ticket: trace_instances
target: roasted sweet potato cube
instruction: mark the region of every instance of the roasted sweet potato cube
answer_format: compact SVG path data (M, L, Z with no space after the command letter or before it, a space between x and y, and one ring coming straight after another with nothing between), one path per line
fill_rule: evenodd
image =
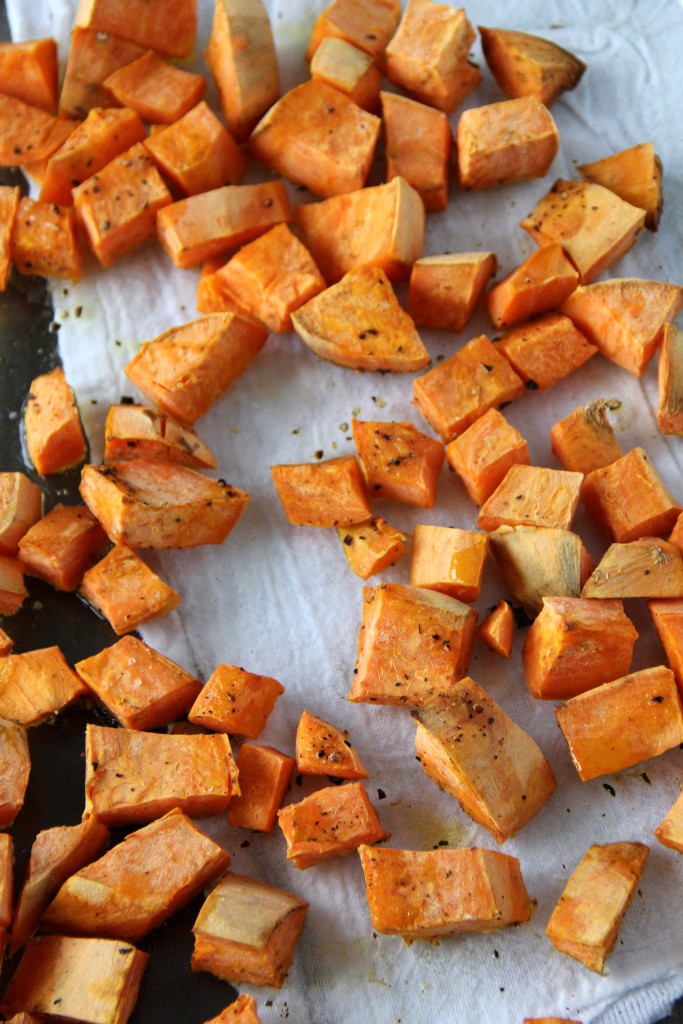
M262 732L279 696L283 694L285 688L274 678L253 673L235 666L220 664L214 671L197 696L188 714L189 721L211 730L254 739Z
M446 443L450 441L491 408L495 408L516 398L523 393L524 384L508 363L487 337L483 335L470 341L453 356L414 381L414 401L423 416Z
M206 260L203 264L197 289L197 310L203 313L230 312L248 320L253 319L239 300L226 285L220 271L225 265L226 261L223 255Z
M0 185L0 293L6 289L10 274L12 262L12 247L11 243L14 226L20 202L20 187L14 186Z
M466 677L455 684L448 695L412 712L417 724L415 741L418 758L426 774L444 790L456 798L464 812L490 831L498 843L503 843L527 823L551 797L557 786L551 767L532 737L512 721L495 701L471 678Z
M116 102L103 84L107 77L116 70L133 61L143 54L146 48L118 35L91 28L75 27L72 32L70 49L59 101L59 114L83 119L92 108L108 108L116 106Z
M0 833L0 929L5 932L12 921L13 899L13 839L9 833Z
M496 408L491 408L446 446L446 457L450 466L458 474L470 497L477 504L482 505L502 482L510 468L515 464L529 465L530 460L527 442Z
M646 537L630 542L612 544L586 582L581 593L581 597L616 598L636 597L657 598L683 598L683 559L680 551L675 545L657 538Z
M623 917L635 894L649 851L648 847L640 843L620 842L603 845L592 845L574 870L547 925L546 934L554 946L562 952L577 959L597 973L602 973L605 959L615 946Z
M196 5L194 0L155 0L154 4L136 4L133 17L129 7L121 6L120 0L80 0L76 18L77 26L93 28L102 33L114 33L147 48L153 48L159 52L175 57L186 57L191 53L195 40L197 25Z
M567 742L571 756L580 778L584 781L616 772L662 753L683 742L683 708L673 672L664 666L656 666L631 673L574 697L556 711L557 720Z
M0 615L13 615L21 606L27 596L24 580L24 572L23 565L18 559L6 556L0 556Z
M398 562L406 553L407 535L394 528L383 519L375 516L364 523L336 528L338 535L343 545L343 549L349 565L353 572L361 578L366 580Z
M51 114L8 95L0 94L0 123L2 127L0 134L0 167L17 167L23 165L29 160L33 164L39 164L49 158L66 140L75 126L74 122Z
M81 276L81 257L78 242L74 212L70 207L35 201L26 197L20 200L14 224L11 243L13 263L21 274L44 276L50 278L63 278L78 282Z
M67 664L59 647L52 646L26 652L8 655L0 659L0 717L28 726L37 724L63 708L87 692L87 687Z
M145 54L111 74L103 83L122 106L127 106L136 111L146 122L171 124L180 119L201 101L206 90L206 81L203 76L183 70L158 56L152 49Z
M544 699L567 699L627 674L630 669L634 645L638 634L631 620L625 615L622 602L617 600L603 601L569 597L544 597L542 610L527 632L522 654L527 685L532 696Z
M179 605L181 596L148 567L133 549L123 544L117 544L95 565L84 573L79 588L80 595L104 617L118 635L127 633L153 618L163 617Z
M214 455L198 435L188 428L183 427L161 411L149 407L131 404L110 405L105 426L105 461L114 462L144 457L164 458L192 468L216 468L216 461Z
M255 985L266 985L280 988L293 958L295 947L304 924L308 903L283 890L249 877L228 873L209 894L194 924L195 945L192 960L192 970L205 970L234 983L244 982Z
M352 423L353 436L361 466L369 490L375 498L384 497L400 501L423 508L433 508L436 498L436 489L444 458L444 449L442 444L421 432L409 422L394 422L362 421L354 419Z
M654 151L653 142L646 142L629 148L599 160L578 166L577 169L583 178L606 187L631 204L646 211L645 227L652 231L657 231L663 203L662 192L662 162Z
M546 195L520 224L539 245L560 242L578 269L583 284L588 284L629 250L644 225L645 213L599 185L572 180L558 179Z
M57 105L58 66L56 42L51 37L31 40L10 42L5 41L0 44L0 80L3 84L3 93L19 99L32 106L41 108L48 112L55 112Z
M511 651L515 626L514 613L509 602L501 600L490 613L478 628L477 633L478 638L495 653L505 658L509 658Z
M311 77L323 80L346 95L361 108L375 114L379 106L381 78L379 69L372 58L356 46L343 39L327 35L321 42L312 59L310 67Z
M578 408L551 428L550 435L552 450L565 470L587 474L608 465L621 457L623 453L614 431L607 417L608 410L618 408L621 402L614 400L597 399Z
M357 663L348 699L354 702L401 705L420 707L448 694L467 671L476 627L477 612L448 595L429 590L397 584L383 584L374 588L364 587L363 621L360 628Z
M260 1018L257 1012L257 1004L253 997L248 995L241 995L218 1015L204 1024L261 1024Z
M517 859L496 851L480 849L442 849L423 852L361 846L359 852L366 882L368 903L374 929L382 933L401 935L406 942L468 932L486 932L529 920L532 908Z
M658 366L658 398L657 421L660 431L665 434L683 435L683 332L674 325L667 322L663 330Z
M593 570L592 562L588 566L586 553L581 540L576 534L560 529L524 525L514 527L502 526L489 534L489 541L501 578L515 600L534 615L541 610L544 597L549 595L579 597L584 579Z
M665 324L675 319L683 304L683 288L674 284L631 278L617 278L578 288L562 305L561 312L569 316L591 343L596 345L602 355L640 377L660 342Z
M382 92L381 98L386 150L386 173L387 181L400 176L418 191L428 212L445 210L448 200L452 136L448 118L442 111L394 93Z
M19 543L19 557L27 573L44 580L59 590L70 591L76 590L86 570L94 561L107 542L107 537L97 520L85 506L65 506L59 502L41 519L30 528Z
M149 955L119 940L43 935L30 941L4 997L3 1008L10 1013L27 1006L42 1019L54 1014L55 1006L59 1007L59 1019L78 1021L96 1021L100 1024L126 1024L135 1004Z
M78 464L85 458L87 447L74 395L61 368L57 368L36 378L31 382L29 394L24 410L24 426L26 446L32 463L39 474L44 475L57 472Z
M489 538L484 534L465 529L417 524L413 532L411 552L410 580L411 586L422 587L447 594L467 604L477 600L481 587Z
M683 600L655 599L648 601L648 607L653 623L666 654L667 661L675 676L679 689L683 695Z
M589 513L612 541L624 543L644 537L666 536L670 533L681 511L681 507L671 496L643 448L637 447L607 466L594 470L585 477L582 494Z
M22 725L0 717L0 827L4 828L11 825L22 807L31 767L26 729Z
M548 312L558 307L579 284L579 273L558 242L542 246L489 291L485 299L487 311L495 327L501 329L512 327L539 314Z
M661 844L683 853L683 794L681 794L676 801L667 814L654 831L653 833Z
M456 150L459 185L463 188L479 190L545 175L559 149L559 134L553 118L542 102L532 95L469 109L461 114L456 131Z
M520 464L516 464L511 467L503 481L482 506L477 521L481 529L492 531L503 525L516 526L535 526L569 530L578 504L583 478L582 474Z
M536 385L538 389L545 390L581 366L598 351L573 324L569 317L556 314L548 314L511 330L498 343L498 348L510 362L514 370L528 386Z
M357 753L348 740L348 734L304 709L298 723L296 733L296 762L297 770L300 774L355 780L370 777Z
M271 467L271 472L278 496L289 521L295 525L330 527L365 522L372 515L365 486L359 465L355 457L350 455L311 464L280 465Z
M462 330L470 319L488 281L497 268L497 258L493 252L478 253L459 253L422 257L413 264L410 279L408 302L408 311L418 326L447 329L458 332Z
M296 223L303 241L329 285L338 282L351 268L359 266L376 266L382 268L391 281L406 279L412 265L422 254L425 226L425 208L417 191L400 176L385 184L362 189L340 196L335 196L321 202L299 205L295 212Z
M485 58L500 88L510 98L531 95L537 97L549 108L563 92L574 89L578 84L586 68L584 62L549 40L522 32L478 26Z
M197 817L220 813L226 808L232 792L238 792L234 762L228 737L222 734L168 734L109 728L88 724L86 731L86 806L102 824L113 825L153 821L175 808Z
M356 46L376 60L381 61L387 45L395 31L400 19L400 0L333 0L319 16L314 25L306 55L306 59L310 61L323 40L329 37L342 39Z
M22 472L0 472L0 555L17 555L19 542L26 533L41 517L42 505L42 491Z
M278 812L288 787L292 772L296 763L294 759L269 746L244 743L240 749L237 762L240 782L240 795L232 798L228 807L228 822L230 826L248 828L256 831L269 832L273 829Z

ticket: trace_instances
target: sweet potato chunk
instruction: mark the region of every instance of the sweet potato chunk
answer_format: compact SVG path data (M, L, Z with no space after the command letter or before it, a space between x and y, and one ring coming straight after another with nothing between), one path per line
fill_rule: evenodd
M75 20L77 26L96 29L99 33L114 33L140 45L174 57L187 57L191 52L194 44L197 25L196 3L192 0L157 0L153 3L135 3L132 13L129 5L122 5L119 0L80 0Z
M499 86L507 96L513 98L530 95L535 96L549 108L563 92L574 89L578 84L586 68L585 63L553 42L540 37L516 31L479 26L484 56Z
M3 832L0 836L0 932L6 932L12 921L13 899L13 840L11 835Z
M241 827L263 832L271 832L274 826L278 810L282 803L296 762L292 758L269 746L244 743L240 749L237 762L240 782L240 795L232 798L228 807L228 823L234 827Z
M546 313L558 307L579 284L578 272L559 243L550 243L541 247L489 291L486 296L486 309L495 327L501 329L514 326L541 313Z
M220 664L215 670L195 698L193 705L188 714L189 721L211 730L254 739L262 732L279 696L283 694L285 688L274 678L256 674L235 666Z
M680 551L675 545L661 539L644 537L630 542L612 544L586 582L581 593L581 597L616 598L636 597L657 598L683 598L683 559Z
M476 625L477 613L466 605L446 595L430 590L397 584L384 584L374 588L364 587L363 623L360 627L357 664L349 699L354 702L402 705L421 707L442 696L446 696L467 671Z
M683 600L655 599L648 601L648 607L653 623L666 654L667 661L675 676L679 689L683 695Z
M304 924L308 903L283 890L249 877L228 873L209 894L194 924L195 947L192 958L192 970L205 970L234 983L243 982L280 988L293 958L294 950Z
M400 17L400 0L333 0L319 16L314 25L306 55L306 59L310 61L323 40L328 37L341 39L352 44L368 54L375 60L381 61L387 46L397 27Z
M397 530L380 517L373 517L364 523L337 527L337 532L342 544L349 565L353 572L361 578L366 580L398 562L406 553L407 535Z
M105 461L114 462L147 457L161 458L194 468L216 468L216 461L214 455L198 435L191 430L180 425L164 413L149 407L132 404L110 405L105 426Z
M465 529L417 524L413 532L411 553L410 582L412 586L422 587L444 593L466 603L477 601L481 587L489 538L484 534Z
M640 843L620 842L602 846L591 845L570 878L548 922L546 933L553 945L562 952L577 959L597 973L602 973L605 959L615 946L623 917L635 894L649 851L648 847Z
M142 47L125 38L92 28L82 28L77 26L73 29L67 65L59 101L59 114L83 119L92 108L108 108L116 106L116 102L103 84L107 77L117 69L128 64L144 54L146 47Z
M20 607L27 596L24 580L24 573L22 564L18 559L0 555L0 614L9 616L14 614Z
M464 252L437 256L427 256L416 260L411 271L408 301L408 311L417 325L451 330L457 332L461 331L470 319L488 281L497 268L497 258L493 252L473 253Z
M0 167L18 167L28 162L37 163L48 159L65 141L76 125L73 121L57 117L11 96L0 94Z
M663 329L658 368L658 398L657 421L660 431L665 434L683 435L683 332L674 325L667 322Z
M662 753L683 742L683 708L673 672L664 666L656 666L629 674L574 697L555 712L579 776L584 781L616 772Z
M182 194L188 196L215 189L226 185L237 185L245 172L246 163L240 149L207 104L203 100L173 124L156 132L145 141L145 146L160 170Z
M129 547L117 544L94 566L83 574L79 591L80 595L104 617L118 635L125 634L153 618L163 617L179 605L180 595L147 566L145 562Z
M87 687L67 664L61 650L56 646L26 652L8 655L0 660L0 716L25 726L35 725L57 712L87 692Z
M681 511L680 505L673 499L643 449L639 447L632 450L609 465L591 472L585 478L582 492L585 503L592 517L613 541L624 543L644 537L664 536L669 534Z
M513 722L488 694L469 677L458 681L447 696L411 712L418 725L415 740L418 758L426 774L444 790L456 798L464 812L490 831L501 845L528 822L550 798L556 789L556 781L550 765L531 736Z
M338 458L311 464L280 465L271 467L271 472L279 498L289 521L295 525L330 527L365 522L372 515L365 486L358 463L354 456L343 456Z
M629 203L646 211L645 227L652 231L657 231L663 205L662 190L662 164L660 158L655 154L653 142L647 142L629 148L597 161L580 165L576 168L584 179L604 186Z
M503 481L482 506L477 521L481 529L492 531L503 525L548 527L563 530L569 530L578 504L583 478L582 474L525 465L517 463L511 467Z
M406 942L466 932L486 932L529 920L532 908L523 880L518 859L499 852L474 848L418 852L361 846L359 852L366 882L368 903L374 929L384 934L401 935Z
M230 856L197 828L177 807L158 820L132 833L96 861L80 869L62 885L43 917L45 928L67 934L81 934L137 941L187 903L230 864Z
M683 794L681 794L665 817L660 823L654 831L654 834L661 844L683 853Z
M20 187L14 186L0 185L0 293L6 290L9 279L12 262L12 251L11 240L20 200Z
M65 591L76 591L86 570L94 561L107 542L107 538L99 523L85 506L66 506L58 503L41 519L30 528L19 543L20 559L27 573L44 580L56 588Z
M559 134L553 118L540 100L532 95L466 110L460 117L456 131L456 149L459 184L462 188L479 190L545 175L559 149Z
M204 1024L261 1024L260 1018L257 1012L257 1004L253 997L248 995L241 995L218 1015Z
M514 370L528 386L536 385L538 389L545 390L581 366L598 351L574 325L568 317L555 314L549 314L509 331L498 343L498 348L510 362Z
M31 767L26 730L23 726L0 717L0 827L4 828L11 825L22 807Z
M16 269L23 274L78 281L82 275L81 256L76 231L76 220L71 207L39 202L24 196L19 203L11 237L12 258Z
M400 176L417 190L428 212L445 210L448 200L452 138L450 126L446 115L441 111L394 93L382 92L381 98L386 150L387 180Z
M14 645L14 641L4 630L0 629L0 657L3 657L11 652Z
M361 108L375 114L379 107L379 102L381 79L379 69L371 57L356 46L343 39L327 35L321 42L312 59L310 69L311 77L320 79L342 92Z
M0 555L17 555L19 542L26 533L41 517L42 503L42 491L25 474L18 472L0 472Z
M122 106L127 106L136 111L144 121L170 125L180 119L201 101L206 90L206 80L200 75L185 71L162 59L151 49L146 54L112 73L103 84L114 96Z
M534 615L541 610L544 597L549 595L576 597L580 596L585 573L585 552L580 537L566 530L524 525L514 527L502 526L489 534L490 546L502 579L514 599Z
M597 399L578 408L551 428L550 435L552 450L565 470L587 474L610 464L622 456L622 450L607 416L607 410L619 408L620 402L613 400Z
M373 496L389 498L424 508L433 508L436 498L436 489L444 458L444 449L442 444L418 430L410 422L393 422L361 421L354 419L352 423L353 436L366 483Z
M514 614L511 606L508 601L501 600L481 624L477 631L478 638L497 654L505 658L509 658L511 651L515 627Z
M296 734L296 762L297 770L300 774L355 780L370 777L358 754L348 740L348 734L304 709L298 722Z
M462 481L471 499L477 504L482 505L502 482L511 467L518 464L529 465L530 460L527 442L496 408L491 408L463 432L446 446L446 459Z
M48 112L54 112L57 106L58 63L56 42L51 37L25 41L0 43L0 79L3 93L15 97L32 106L40 108Z

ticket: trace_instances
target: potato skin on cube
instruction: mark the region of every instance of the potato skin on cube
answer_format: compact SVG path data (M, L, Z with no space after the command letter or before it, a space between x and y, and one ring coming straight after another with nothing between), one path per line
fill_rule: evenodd
M285 513L291 524L324 528L364 522L371 517L371 510L364 482L358 462L354 456L343 456L317 463L271 466L271 474Z
M510 99L533 94L549 108L563 92L574 89L579 83L587 65L573 54L544 38L517 31L478 26L485 58L500 88Z

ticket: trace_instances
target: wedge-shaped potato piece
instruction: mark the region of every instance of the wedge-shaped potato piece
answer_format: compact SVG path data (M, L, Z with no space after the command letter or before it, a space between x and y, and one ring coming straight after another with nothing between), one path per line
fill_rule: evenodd
M137 458L161 458L193 468L216 468L216 461L214 455L198 435L188 428L181 426L163 412L149 407L133 404L110 405L105 426L105 461L114 462Z
M345 94L355 103L363 109L375 114L379 107L381 79L380 71L372 58L356 46L344 39L326 35L321 42L312 58L310 67L311 77L321 79Z
M257 355L267 340L267 333L262 326L229 312L216 313L168 330L145 344L125 368L125 373L145 396L182 424L191 425L210 408L214 401L230 387Z
M306 59L310 61L324 39L329 37L342 39L352 44L376 60L381 60L387 45L395 31L400 19L400 0L333 0L324 10L314 24L307 52Z
M304 709L297 725L295 746L297 771L302 774L355 780L368 778L369 774L365 768L357 752L348 741L348 734Z
M0 614L6 616L13 615L19 608L27 597L22 563L17 559L5 556L0 556Z
M648 607L653 623L666 654L667 661L675 676L679 689L683 695L683 600L655 599L648 601Z
M49 112L54 112L57 105L58 66L57 47L54 38L43 38L33 40L14 42L3 41L0 45L0 79L3 84L3 92Z
M458 682L445 697L412 712L417 724L415 741L418 758L426 774L444 790L456 798L464 812L490 831L498 843L503 843L527 823L551 797L557 787L554 774L542 752L530 735L514 723L487 693L472 678L466 677Z
M514 613L509 602L501 600L477 629L477 637L495 653L505 658L509 658L511 651L515 627Z
M579 776L584 781L616 772L662 753L683 742L683 709L673 673L663 665L636 671L574 697L555 712Z
M257 1012L257 1006L256 1002L252 996L245 995L241 995L216 1017L212 1018L204 1024L261 1024L260 1018Z
M90 657L78 662L75 667L77 672L113 716L126 728L143 730L155 728L173 722L184 714L203 689L198 679L136 637L126 636L113 645Z
M683 794L681 794L665 817L656 828L653 833L661 844L683 853Z
M147 48L136 44L121 36L91 28L75 27L72 32L70 49L59 101L59 115L83 119L92 108L113 108L117 103L102 83L113 72L141 56Z
M249 153L293 183L306 186L313 194L325 197L354 191L363 187L371 165L381 126L380 119L358 106L343 93L320 79L312 79L290 90L270 108L251 133L248 144Z
M31 767L27 735L24 727L10 720L0 718L0 827L4 828L11 825L22 807Z
M683 288L675 284L632 278L617 278L578 288L562 305L561 312L570 317L590 342L596 345L602 355L640 377L660 342L665 324L675 319L683 304Z
M579 500L583 478L582 474L515 463L510 469L502 482L486 501L480 511L477 523L482 530L493 531L504 525L547 527L562 530L570 529Z
M616 944L623 917L635 894L649 851L648 847L640 843L619 842L603 845L592 845L574 870L547 925L546 934L554 946L562 952L578 960L597 973L602 973L605 960Z
M35 725L57 712L87 692L87 688L81 679L69 668L59 647L54 646L22 653L8 655L0 660L0 716L25 726Z
M285 688L276 679L246 671L242 668L221 663L215 670L197 695L188 714L189 721L211 730L256 739L262 732L279 696L283 695Z
M30 941L4 997L3 1007L9 1014L27 1007L42 1020L49 1015L53 1019L94 1024L126 1024L134 1007L149 955L119 940L47 935ZM54 1013L57 1006L60 1011L57 1017Z
M400 176L387 183L330 198L322 202L298 205L295 212L296 223L303 241L329 284L337 283L351 268L359 266L376 266L382 268L391 281L401 280L408 276L411 266L422 255L425 226L425 209L418 192Z
M585 63L566 50L544 38L517 31L479 26L484 56L499 86L508 97L535 96L549 108L563 92L574 89L578 84L586 68Z
M48 907L42 922L47 929L67 934L80 934L137 941L183 906L229 866L230 858L225 851L197 828L177 807L160 819L132 833L97 860L69 877Z
M116 544L124 544L132 547L173 548L222 543L240 518L249 500L248 494L226 483L206 478L193 470L158 459L149 458L101 466L87 465L83 469L80 488L82 498L101 523L110 539Z
M125 545L117 544L94 566L84 574L79 589L80 596L108 621L117 635L128 633L147 621L166 615L180 604L180 595L149 568L133 549Z
M76 15L76 26L92 28L102 33L114 33L140 45L174 57L185 57L190 55L194 44L197 25L196 3L192 0L157 0L152 4L136 2L133 16L129 6L121 5L120 0L80 0Z
M429 361L429 355L410 317L400 306L387 276L380 267L359 267L349 270L341 281L322 292L292 314L293 326L303 341L320 357L342 366L363 370L398 372L411 372L423 368Z
M560 242L579 271L583 284L588 284L629 250L644 225L645 213L599 185L572 180L558 179L530 215L520 222L520 226L526 230L539 245Z
M91 817L74 826L60 826L39 832L31 848L30 859L15 912L11 936L11 955L25 945L35 930L45 910L61 886L69 877L99 856L109 837L109 830Z
M523 525L514 527L502 526L489 534L489 541L501 578L515 600L531 613L536 614L541 610L544 596L580 597L582 584L592 570L592 560L587 567L587 556L580 537L566 530Z
M607 417L607 412L619 407L621 403L617 400L607 400L600 398L578 408L551 428L550 435L552 450L565 470L587 474L610 464L620 457L623 453L614 431Z
M86 456L87 446L74 394L67 381L63 370L59 367L37 377L31 382L29 394L24 410L24 428L26 445L30 459L38 473L42 475L55 473L79 464Z
M382 92L381 99L386 151L386 175L388 181L400 176L419 192L427 211L431 212L445 210L448 201L452 136L447 116L441 111L394 93Z
M471 499L477 504L482 505L502 482L510 468L517 464L529 465L530 460L527 442L496 408L491 408L463 432L446 446L446 457L450 466L460 477Z
M541 313L546 313L558 307L579 284L579 273L558 242L542 246L489 291L485 300L487 311L495 327L501 329L514 326Z
M51 114L11 96L0 94L0 167L18 167L26 163L27 155L33 164L46 160L62 145L76 126L74 122Z
M652 231L657 231L663 205L662 186L662 164L660 158L655 154L653 142L647 142L629 148L599 160L578 166L577 170L584 179L604 186L631 204L646 211L645 227Z
M448 694L467 671L476 627L477 613L466 605L447 595L430 590L398 584L382 584L374 588L364 587L363 621L360 628L357 663L348 699L354 702L413 706L420 707Z
M527 632L522 654L527 685L532 696L543 699L567 699L626 674L630 669L634 644L639 636L631 620L625 615L621 600L601 601L569 597L544 597L542 610Z
M17 555L19 542L29 529L42 517L42 490L21 472L0 472L0 555Z
M559 149L559 134L553 118L541 101L531 95L467 110L460 116L456 131L456 149L459 184L462 188L479 190L545 175Z
M0 657L3 657L12 651L14 644L13 640L4 630L0 629Z
M393 565L405 555L407 548L407 535L394 528L383 519L375 516L364 523L336 528L338 535L343 545L343 549L349 565L353 572L361 578L366 580Z
M76 590L87 568L92 564L107 542L107 538L99 523L88 509L83 505L65 506L58 502L47 514L28 530L19 543L19 555L27 573L44 580L59 590L68 591Z
M222 734L169 734L110 728L88 724L86 731L86 806L101 823L108 825L149 822L177 808L192 816L199 817L219 813L226 808L232 792L238 792L235 766L228 737Z
M408 422L395 422L361 421L354 419L352 423L353 436L366 482L374 498L385 497L425 508L433 508L436 498L436 489L444 458L444 449L441 443L424 434Z
M291 524L326 528L365 522L371 517L371 510L364 482L358 462L354 456L349 455L317 463L281 465L271 467L271 473L281 504Z
M487 534L459 528L417 524L413 532L411 552L410 581L412 586L423 587L447 594L467 604L477 600L481 587L488 544Z
M658 398L657 421L660 431L665 434L683 435L683 332L674 325L666 323L663 332L658 367Z
M262 832L269 832L273 829L279 809L286 793L296 761L273 747L244 743L239 750L238 765L240 784L240 795L232 798L228 808L228 824L234 827L241 827Z
M569 317L553 314L548 314L511 330L498 343L498 347L510 362L514 370L529 387L535 386L541 390L545 390L581 366L598 351L573 324Z
M513 400L523 393L524 384L507 361L485 335L470 341L453 356L414 381L414 401L420 412L444 442L449 442L489 410Z
M293 958L295 947L304 924L308 903L285 891L249 877L228 873L209 894L194 924L195 947L192 958L192 970L197 971L205 970L234 983L243 982L280 988Z
M637 447L609 465L591 472L584 480L582 495L591 516L613 541L624 543L644 537L666 536L670 533L681 511L680 505L673 499L643 448Z
M464 252L423 257L415 261L411 272L408 301L408 311L417 325L451 330L457 332L461 331L470 319L488 281L497 268L498 262L494 252L472 253Z
M278 821L287 843L287 857L299 870L305 870L326 860L347 855L361 845L368 845L389 838L389 833L384 830L362 783L356 782L339 787L332 786L319 790L300 801L289 805L278 812Z
M640 597L653 598L683 598L683 558L679 549L673 544L658 538L645 537L631 542L612 544L586 582L581 593L581 597L614 598Z
M359 851L366 882L368 904L374 929L384 934L401 935L406 942L468 932L487 932L529 920L532 908L517 859L496 851L481 849L443 849L423 852L360 846Z

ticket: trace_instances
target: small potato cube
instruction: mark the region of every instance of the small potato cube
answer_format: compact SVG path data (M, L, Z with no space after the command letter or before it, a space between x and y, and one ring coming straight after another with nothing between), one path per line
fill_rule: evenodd
M388 43L393 36L400 19L400 0L333 0L319 16L313 27L306 55L307 60L311 60L324 39L329 38L339 38L357 47L378 61L382 59Z
M31 384L28 398L24 411L24 425L27 450L32 463L40 475L55 473L79 464L86 456L87 446L74 395L61 368L57 368L34 379Z
M515 600L522 604L533 616L541 611L544 597L548 595L579 597L584 580L590 575L593 565L579 536L567 530L533 526L502 526L489 534L490 547L495 559L501 578Z
M665 537L670 533L681 511L681 507L671 496L643 448L637 447L607 466L590 472L584 480L582 495L591 516L612 540L619 543L625 543L645 537Z
M3 82L3 91L7 94L18 98L31 105L53 113L57 105L58 69L57 48L54 38L45 38L34 40L11 42L3 41L0 47L0 78Z
M108 621L116 634L121 635L136 629L140 625L154 618L163 617L179 605L180 595L147 566L132 548L117 544L94 566L83 574L79 590L80 595Z
M470 319L488 281L497 269L497 258L493 252L473 253L463 253L422 257L413 264L410 279L408 302L408 311L417 325L460 332Z
M26 728L14 722L0 718L0 829L10 826L23 806L25 793L28 783L31 766Z
M50 512L29 529L19 543L20 559L28 574L44 580L59 590L68 591L76 590L86 570L96 558L107 542L107 537L97 520L85 506L65 506L58 502Z
M503 481L482 506L477 522L481 529L492 531L503 525L516 526L532 526L569 530L578 505L583 478L582 474L517 464L511 467Z
M292 524L319 527L334 527L364 522L372 516L369 501L360 468L355 456L343 456L338 458L312 464L297 464L273 466L271 472L278 495L288 519Z
M353 419L352 431L363 473L370 492L374 498L388 498L424 508L431 508L435 505L437 484L444 461L444 448L442 444L420 431L409 422L361 421Z
M380 517L372 517L368 522L336 528L349 565L353 572L362 579L366 580L398 562L405 555L407 548L407 535L395 529Z
M551 428L550 436L552 449L565 470L587 474L608 465L621 457L622 450L607 416L608 410L619 407L620 403L603 399L597 399L578 408Z
M343 39L327 35L321 42L311 61L310 70L312 78L319 78L348 96L357 105L368 112L376 113L379 105L381 78L379 69L371 57L356 46Z
M456 131L456 148L459 183L462 188L478 190L545 175L557 153L559 146L559 134L553 118L542 102L535 97L529 96L505 101L467 110L460 117Z
M59 647L54 646L6 656L0 659L0 717L14 721L25 726L36 725L69 704L87 692L87 687L68 665Z
M216 460L209 448L192 430L181 426L161 411L144 406L132 404L110 405L105 426L105 462L114 462L137 458L164 458L192 468L216 468Z
M470 497L476 504L481 505L486 501L501 483L513 465L529 465L530 460L527 442L496 408L491 408L446 446L446 459L462 481Z
M50 278L64 278L75 282L80 279L82 270L74 212L70 207L40 202L25 197L20 200L12 234L12 259L17 270L22 274L39 275Z
M348 740L348 734L304 709L297 726L296 737L296 762L297 772L305 775L324 776L341 779L367 779L369 775L356 751Z
M581 597L610 598L643 597L650 598L683 598L683 558L678 547L658 538L643 538L625 543L615 543L610 546L598 565L586 581L581 592Z
M492 287L486 296L486 309L495 327L501 329L512 327L539 314L548 312L558 307L579 284L578 272L560 244L551 243L541 247L501 281Z
M411 554L410 585L441 592L466 603L476 602L480 592L488 546L488 537L484 534L464 529L417 524L413 532Z
M137 45L125 38L92 28L75 26L72 32L71 41L59 102L59 112L62 117L85 118L89 111L95 108L113 108L117 103L102 84L113 71L131 62L144 53L147 48Z
M103 83L121 105L135 110L144 121L159 124L174 124L200 102L206 90L206 81L203 76L185 71L158 56L153 50L149 50L144 55L112 73Z
M448 201L452 140L451 130L447 117L442 111L394 93L381 92L381 99L386 151L387 181L400 176L418 191L428 212L444 210Z
M563 92L575 89L587 67L582 61L553 42L540 37L521 32L480 26L479 30L485 58L503 92L510 98L530 95L535 96L549 108Z
M477 629L477 637L495 653L505 658L509 658L511 651L515 626L514 613L509 602L501 600Z
M187 57L191 55L197 29L196 3L192 0L154 0L153 4L135 8L135 17L131 17L129 9L121 6L120 0L85 0L79 6L76 16L76 25L86 27L92 27L102 34L112 33L130 40L146 48L153 48L159 52L174 57Z
M227 812L229 826L248 828L255 831L269 832L273 829L279 809L286 793L296 761L272 747L245 743L240 748L237 764L240 782L240 795L232 797Z
M197 695L188 717L191 722L211 730L254 739L262 732L279 696L286 690L276 679L252 673L235 666L220 664L215 670Z
M598 351L573 324L568 317L555 314L549 314L509 331L498 343L498 348L510 362L515 371L529 387L535 386L543 391L580 367Z
M576 167L582 178L608 188L621 198L633 205L646 211L645 227L652 231L657 231L663 203L662 194L662 162L654 151L653 142L646 142L593 162Z

